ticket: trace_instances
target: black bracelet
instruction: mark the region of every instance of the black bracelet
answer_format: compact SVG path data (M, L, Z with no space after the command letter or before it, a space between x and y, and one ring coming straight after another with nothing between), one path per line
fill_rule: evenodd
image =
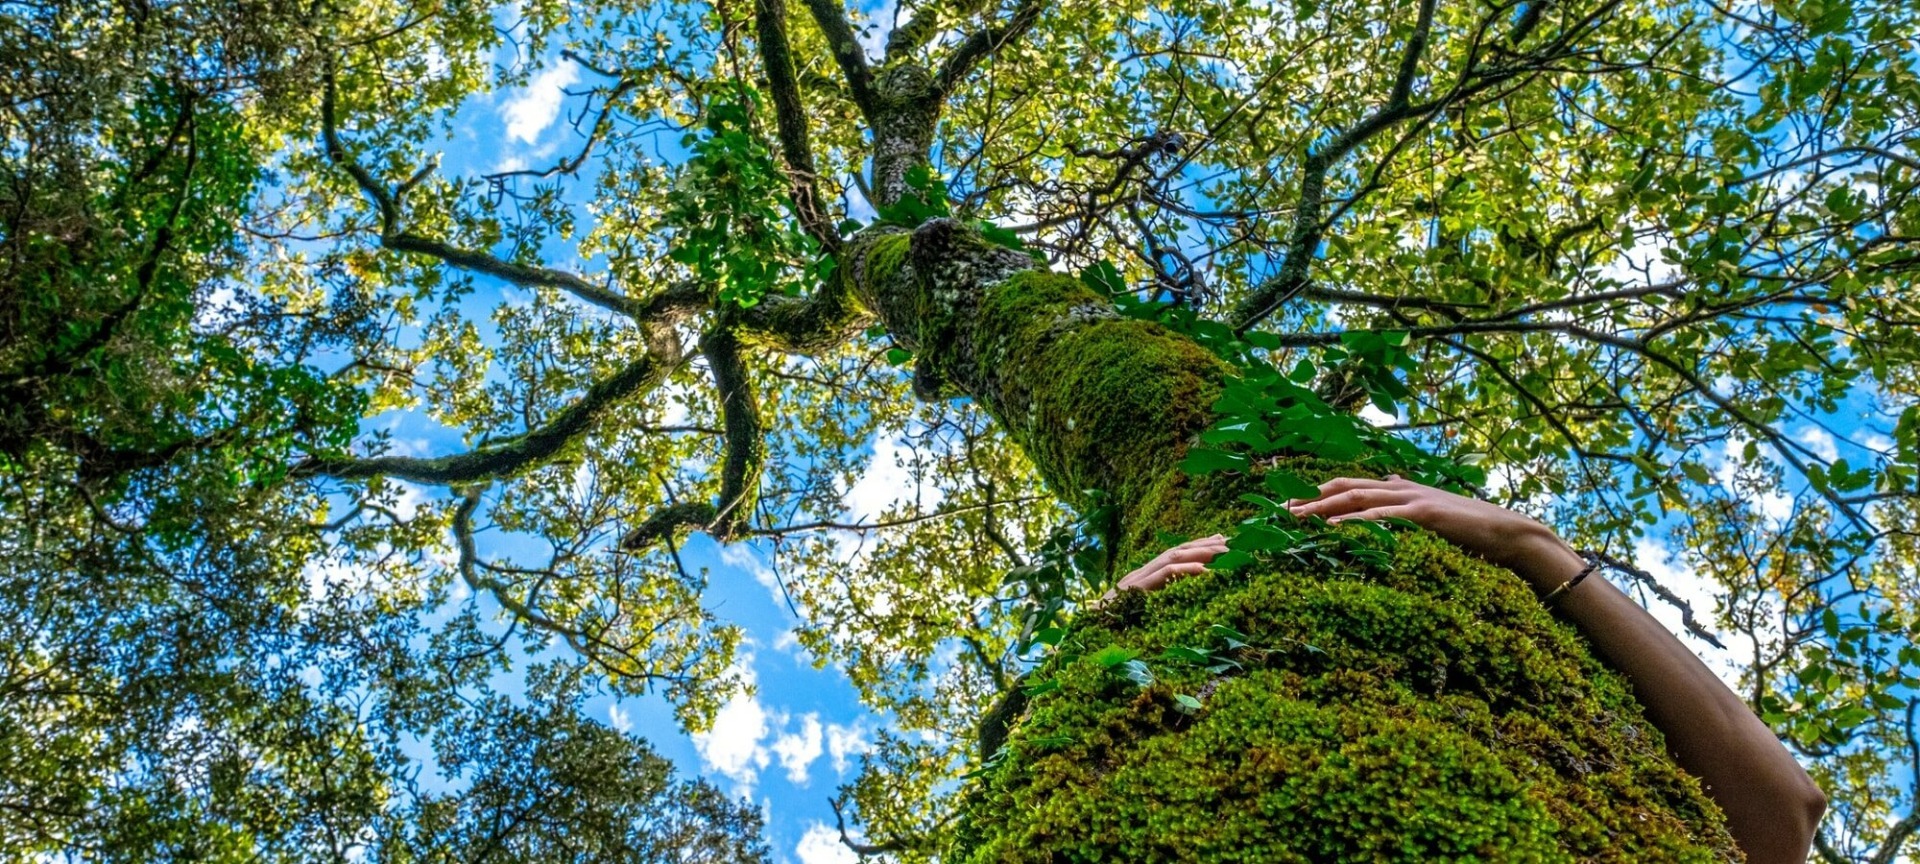
M1549 609L1553 608L1561 597L1569 592L1594 572L1601 564L1599 556L1591 552L1578 552L1580 556L1587 561L1586 565L1570 579L1553 589L1541 598L1541 602Z

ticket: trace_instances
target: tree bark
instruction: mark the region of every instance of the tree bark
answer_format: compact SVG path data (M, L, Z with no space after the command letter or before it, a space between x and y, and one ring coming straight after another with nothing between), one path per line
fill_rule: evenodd
M1581 637L1549 615L1518 578L1421 531L1407 531L1384 566L1325 554L1189 578L1152 595L1129 594L1103 612L1082 615L1065 650L1035 674L1059 687L1014 711L1001 756L966 789L950 861L1740 860L1716 807L1670 757L1622 679L1595 660ZM845 275L853 292L917 358L916 389L925 395L971 395L1020 443L1056 495L1081 506L1099 489L1118 510L1121 566L1157 552L1162 536L1227 531L1248 512L1237 496L1260 488L1259 474L1188 477L1177 467L1233 371L1202 346L1159 325L1125 318L1073 276L1048 271L1023 253L994 246L960 223L938 219L914 230L869 232L850 244ZM1142 688L1091 659L1108 645L1139 652L1156 680ZM1301 455L1286 468L1312 481L1372 471ZM1162 657L1173 646L1215 650L1236 665L1213 669ZM1243 633L1248 646L1233 648L1221 633Z

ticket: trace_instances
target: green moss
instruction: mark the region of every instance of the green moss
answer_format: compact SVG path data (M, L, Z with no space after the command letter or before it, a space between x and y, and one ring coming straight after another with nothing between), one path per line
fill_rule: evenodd
M1149 488L1173 471L1195 435L1211 421L1213 405L1230 370L1222 361L1196 344L1155 323L1114 318L1107 303L1070 275L1030 270L989 288L980 302L971 337L979 365L993 371L994 387L987 401L1057 492L1077 503L1084 490L1103 489L1127 512L1140 502Z
M883 282L893 278L907 258L911 242L911 235L903 232L878 234L860 252L863 256L863 278L873 282Z
M1551 619L1517 578L1418 532L1403 539L1386 571L1354 566L1318 573L1271 571L1252 576L1215 574L1184 580L1155 595L1130 595L1101 622L1077 631L1083 656L1109 643L1134 648L1153 659L1170 646L1223 647L1207 628L1223 624L1251 636L1256 647L1234 654L1244 669L1217 674L1169 659L1150 662L1159 682L1144 691L1083 658L1046 671L1063 687L1033 701L1009 738L1009 757L968 793L951 861L1724 861L1739 857L1698 783L1675 767L1621 679L1595 662L1572 631ZM1204 704L1195 716L1177 710L1173 693L1197 694Z

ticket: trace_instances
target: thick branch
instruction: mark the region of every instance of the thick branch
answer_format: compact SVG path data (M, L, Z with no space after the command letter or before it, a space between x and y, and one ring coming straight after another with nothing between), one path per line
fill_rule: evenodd
M741 355L739 338L731 328L722 327L702 338L701 349L708 363L720 405L725 438L720 499L714 519L707 529L719 542L728 542L747 526L755 504L766 454L763 425L750 373Z
M479 447L466 453L440 457L383 456L360 459L311 459L295 467L295 475L324 475L344 479L361 479L384 475L430 485L465 485L503 477L546 461L586 432L613 407L632 395L658 387L681 361L678 345L670 342L668 350L655 350L594 385L572 403L555 413L546 424L515 437Z
M843 344L847 337L859 328L865 317L848 288L844 278L837 275L819 285L806 297L767 296L750 308L739 310L737 317L742 336L768 344L783 351L812 354L821 353Z
M838 249L839 235L821 208L816 182L816 170L808 135L806 115L787 36L786 0L756 0L757 45L773 102L776 128L795 209L805 230L830 253Z
M839 0L805 0L810 12L826 38L830 49L846 80L851 96L871 126L875 122L877 115L877 104L874 94L873 77L862 48L848 21L845 10Z
M935 77L936 84L942 94L951 93L979 62L997 52L1007 44L1019 38L1034 24L1043 8L1044 0L1020 0L1019 4L1005 22L975 32L967 37L944 62Z
M742 355L740 338L731 324L723 324L701 338L700 349L708 364L719 401L725 438L721 469L721 489L717 505L702 501L673 503L655 512L621 540L622 550L639 552L658 542L672 540L687 530L703 530L724 544L746 533L757 498L766 455L763 425L751 377Z

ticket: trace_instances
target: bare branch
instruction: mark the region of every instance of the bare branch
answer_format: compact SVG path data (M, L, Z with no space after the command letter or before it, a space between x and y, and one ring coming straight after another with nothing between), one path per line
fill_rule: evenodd
M629 317L640 318L646 303L599 285L594 284L575 274L560 270L512 263L489 253L457 247L439 240L404 232L388 234L382 238L382 245L388 249L431 256L457 268L493 276L523 288L547 287L563 290L588 303Z
M1635 566L1630 562L1602 551L1588 550L1590 554L1610 568L1629 576L1660 599L1677 609L1681 613L1683 626L1689 633L1724 651L1726 647L1714 633L1699 622L1691 605L1659 581L1649 572Z

